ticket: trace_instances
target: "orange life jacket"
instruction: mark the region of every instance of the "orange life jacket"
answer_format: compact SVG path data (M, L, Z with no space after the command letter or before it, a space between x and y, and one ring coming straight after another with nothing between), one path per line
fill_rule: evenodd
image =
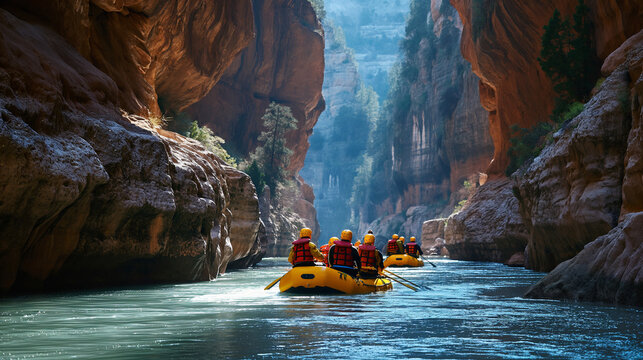
M330 245L328 244L326 244L320 247L321 254L322 253L324 256L324 263L327 267L328 265L328 254L330 249Z
M362 269L373 270L377 270L377 259L376 255L377 251L374 245L361 245L358 250L360 257Z
M417 247L417 243L411 242L406 245L406 253L409 255L413 256L417 256L418 254Z
M300 238L292 243L293 245L294 256L293 261L293 265L303 262L314 262L314 258L311 252L309 247L310 239L308 238Z
M351 243L347 241L343 241L335 241L334 245L333 257L331 263L335 266L339 266L343 267L354 268L354 261L352 252L353 248Z
M397 241L398 240L392 239L388 241L387 252L393 254L397 254L399 253L399 249Z

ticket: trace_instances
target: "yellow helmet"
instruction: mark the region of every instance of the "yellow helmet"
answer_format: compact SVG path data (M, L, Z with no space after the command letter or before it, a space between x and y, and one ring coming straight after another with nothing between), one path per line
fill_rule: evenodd
M300 238L311 238L312 234L312 230L309 228L302 228L300 231Z
M352 231L346 229L341 232L341 240L350 241L352 240Z
M333 242L340 240L336 237L331 237L329 240L328 244L331 246L335 243Z
M402 235L402 237L399 237L399 239L403 244L405 239Z
M370 244L370 245L374 244L375 238L373 234L366 234L364 238L364 244Z
M415 242L416 240L417 239L413 236L411 237L410 238L410 242Z
M399 238L398 234L393 234L392 239L397 240Z

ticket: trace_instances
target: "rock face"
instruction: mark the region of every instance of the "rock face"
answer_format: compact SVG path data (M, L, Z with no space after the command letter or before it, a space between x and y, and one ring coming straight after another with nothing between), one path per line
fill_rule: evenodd
M580 301L597 301L630 305L643 306L643 280L641 276L643 269L643 212L627 214L621 223L609 232L589 244L575 257L560 264L538 283L528 290L526 296L534 298L559 298Z
M489 181L480 187L470 201L469 205L464 207L462 211L451 216L447 220L445 231L446 246L452 259L479 261L507 262L515 253L523 252L527 244L528 232L518 212L518 202L512 192L512 182L506 178Z
M418 1L410 16L414 24L407 26L406 49L400 72L400 78L388 137L392 137L391 148L382 147L382 152L391 152L379 159L392 159L391 169L387 169L388 163L375 165L380 169L373 177L391 179L385 190L378 190L379 197L371 197L374 204L360 210L362 225L359 230L374 226L373 220L391 213L406 214L410 208L425 207L422 216L417 216L415 220L405 219L407 235L420 234L423 221L439 216L448 216L456 203L467 196L460 193L466 180L474 186L481 182L480 175L488 167L493 152L486 112L479 103L478 80L460 54L459 42L462 25L455 10L448 3L435 0L428 5ZM413 39L417 39L415 51L408 50L414 47ZM403 231L386 225L395 232Z
M205 2L195 0L151 1L132 0L118 1L95 0L71 1L9 0L7 5L26 12L51 26L96 67L113 79L119 90L118 96L119 106L127 112L146 116L150 114L158 116L157 94L176 109L182 109L203 97L217 81L234 57L253 38L252 8L249 0Z
M308 0L253 0L256 37L245 50L240 53L221 78L203 100L187 109L194 119L212 129L215 133L234 145L239 153L247 156L257 145L257 139L263 129L262 117L270 101L289 106L298 122L298 129L287 134L287 145L294 153L291 159L289 169L294 176L303 167L305 155L308 148L308 138L324 106L322 87L324 71L324 35L322 26Z
M444 239L445 235L445 228L446 218L439 218L426 221L422 224L422 230L421 241L423 250L428 250L436 245L436 239Z
M61 2L38 4L34 1L17 2L9 9L29 19L40 16L51 21L47 26L31 24L0 8L0 202L0 292L66 287L83 287L135 283L207 280L226 270L228 262L252 255L260 227L255 194L246 175L230 168L195 141L161 130L154 130L145 118L127 113L155 113L157 91L179 107L197 100L201 92L219 77L225 64L247 41L252 29L240 27L251 13L247 2L234 0L205 5L195 1L148 2L143 5L125 2L126 7L103 1L72 3ZM216 55L214 63L204 64L212 51ZM163 39L172 39L171 44L161 45ZM174 33L187 34L184 39ZM171 92L166 86L174 82Z
M488 170L490 176L501 176L509 163L507 153L510 143L510 125L517 124L523 127L529 127L547 119L553 108L554 96L552 84L540 68L537 59L539 55L543 26L547 24L556 7L565 16L572 14L577 4L577 0L524 2L518 2L510 0L484 1L482 6L474 6L475 0L450 0L460 15L464 26L461 45L462 53L472 65L473 71L480 79L480 92L482 104L489 113L489 126L495 149L493 160ZM599 57L603 59L628 38L640 30L641 1L631 0L588 1L595 25L596 45Z
M529 232L528 260L529 268L541 271L550 271L558 264L576 255L587 243L608 232L617 224L621 207L621 187L624 170L624 158L631 121L629 107L625 108L622 99L629 99L629 75L626 67L622 66L607 78L596 95L587 103L582 113L553 135L553 143L547 146L524 171L516 176L521 211Z
M561 134L555 143L551 144L535 162L545 163L559 161L551 154L578 154L574 156L567 155L567 169L571 169L563 178L551 178L535 194L532 184L523 179L520 187L522 196L530 196L520 201L526 205L522 212L532 216L534 229L543 229L532 233L528 254L532 263L532 251L536 251L535 260L542 260L543 254L559 247L539 235L545 232L563 232L574 227L584 227L583 232L566 233L565 241L591 241L574 257L560 264L528 292L526 296L597 301L643 306L643 281L641 274L643 263L643 207L638 196L641 191L641 171L643 167L641 134L643 87L643 41L627 41L608 58L603 69L606 75L614 69L582 113L569 124L574 128L569 135ZM541 221L533 215L552 195L558 198L557 203L562 205L553 208L561 218L564 213L574 213L576 217L563 223L546 218ZM529 167L525 176L541 176L543 168L537 164ZM555 184L570 180L572 184L569 194L564 190L553 191ZM573 169L582 166L590 166L585 176L579 176ZM570 135L576 139L573 148L567 139ZM617 226L609 230L609 223L615 223L617 219L621 220ZM583 163L576 163L578 155L582 155ZM606 234L593 240L591 230L596 235ZM621 128L630 129L629 134ZM640 33L633 39L642 37ZM542 261L534 265L542 265Z

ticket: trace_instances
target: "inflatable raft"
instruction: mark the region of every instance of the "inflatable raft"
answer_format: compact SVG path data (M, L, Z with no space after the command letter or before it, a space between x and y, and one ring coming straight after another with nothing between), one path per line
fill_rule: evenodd
M280 279L279 287L281 292L298 293L316 293L314 294L327 293L362 294L388 290L392 289L392 285L391 280L383 278L373 279L356 279L342 272L327 267L319 266L294 267Z
M400 254L396 255L390 255L384 262L384 267L420 267L424 266L424 262L420 259L411 256L406 254Z

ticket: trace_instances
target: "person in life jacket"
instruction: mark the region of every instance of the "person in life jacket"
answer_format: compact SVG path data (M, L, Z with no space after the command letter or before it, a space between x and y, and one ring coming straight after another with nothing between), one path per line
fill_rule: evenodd
M312 230L308 228L303 228L300 232L300 238L292 243L293 245L290 250L288 260L294 267L303 266L315 266L315 259L322 261L324 261L324 255L318 250L316 246L311 240Z
M424 254L423 253L419 244L416 243L416 238L412 236L410 239L409 243L404 246L405 250L405 253L416 258Z
M404 247L400 246L399 238L397 234L393 234L392 238L388 241L386 250L387 256L398 254L402 254L404 253L403 248Z
M361 278L370 279L377 278L378 274L384 269L383 257L380 251L374 246L375 238L373 234L367 234L364 238L364 244L359 247L358 252L360 257L361 267L359 274Z
M328 265L328 253L330 248L334 243L335 241L340 240L336 237L331 237L329 240L328 244L326 244L320 247L321 252L324 256L324 263L327 267Z
M335 241L333 246L330 247L328 259L330 267L336 270L341 271L353 277L355 277L361 267L360 259L358 251L351 245L352 233L350 230L343 230L341 234L341 240Z

